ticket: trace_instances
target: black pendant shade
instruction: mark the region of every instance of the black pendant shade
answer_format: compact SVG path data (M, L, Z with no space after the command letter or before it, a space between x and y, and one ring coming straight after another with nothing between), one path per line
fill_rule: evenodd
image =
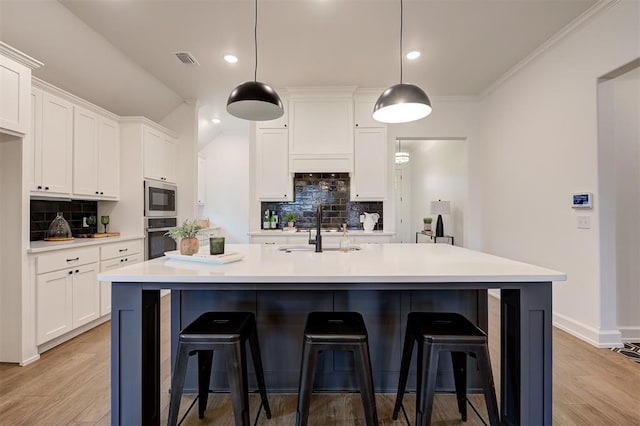
M413 121L423 118L430 114L432 110L430 100L424 91L419 87L413 84L401 83L387 88L379 97L374 107L373 118L377 121L387 123L401 123Z
M392 86L383 91L375 104L372 115L373 119L379 122L388 123L404 123L418 120L427 116L431 113L432 109L430 100L424 91L418 86L411 84L403 83L403 1L400 0L400 47L399 51L400 55L400 83Z
M264 83L256 81L248 81L241 84L232 90L227 101L227 111L234 116L245 120L258 121L272 120L281 117L284 113L283 104L279 96L274 89Z

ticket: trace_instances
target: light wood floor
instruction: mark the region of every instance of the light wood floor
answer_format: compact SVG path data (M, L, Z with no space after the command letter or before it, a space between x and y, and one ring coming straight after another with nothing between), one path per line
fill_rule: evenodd
M0 425L83 424L95 424L106 425L110 423L109 365L110 325L106 323L43 354L40 360L26 367L0 363ZM597 349L559 330L554 329L553 422L560 425L640 425L640 365L606 349ZM365 425L359 394L314 394L311 405L310 425ZM183 424L197 424L234 425L230 400L226 395L214 395L210 398L205 420L199 421L194 407ZM269 399L274 417L269 421L262 413L258 425L294 425L296 396L271 394ZM434 404L433 424L443 425L463 424L458 416L454 397L450 395L438 395ZM499 385L498 340L499 303L490 297L490 343L495 379ZM406 423L400 418L395 422L390 418L395 395L377 395L377 409L381 425L401 425ZM163 321L162 364L162 389L169 388L169 370L168 321ZM415 395L409 394L405 399L405 406L413 424ZM478 395L470 395L473 404L484 412L484 399ZM162 421L166 422L168 395L164 392L161 399L164 416ZM257 411L259 401L256 395L251 395L252 419ZM169 296L162 301L163 318L168 318ZM482 424L470 409L468 425ZM193 397L184 397L180 408L185 411Z

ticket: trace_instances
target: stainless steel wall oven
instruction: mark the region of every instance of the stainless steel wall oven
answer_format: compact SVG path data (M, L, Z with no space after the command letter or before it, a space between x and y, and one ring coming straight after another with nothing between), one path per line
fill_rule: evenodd
M148 260L163 256L165 251L172 251L177 249L177 244L171 237L163 235L169 230L177 225L177 219L174 217L168 217L166 218L145 218L145 260Z

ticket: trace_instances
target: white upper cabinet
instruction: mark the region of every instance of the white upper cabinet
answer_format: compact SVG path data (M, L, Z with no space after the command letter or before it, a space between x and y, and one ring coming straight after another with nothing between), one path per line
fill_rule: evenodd
M289 101L290 132L290 172L351 172L353 168L353 103L351 95L330 95L320 96L316 95L312 97L291 97Z
M31 70L42 65L42 64L14 49L4 43L0 42L0 132L13 134L24 135L30 130L31 115L30 117Z
M256 186L258 199L268 201L293 201L292 177L289 173L288 166L289 161L288 152L289 145L288 138L289 131L286 129L258 129L256 136L256 162L257 166L256 175Z
M386 199L387 189L387 165L388 161L386 128L359 128L355 130L355 150L354 171L351 182L351 200L356 201L380 201Z
M378 98L367 96L356 96L354 99L354 124L355 128L382 128L386 125L375 120L374 120L372 116L374 106Z
M73 193L79 195L99 196L97 172L98 158L97 150L98 148L98 119L97 115L89 111L79 107L74 107L74 136L73 157L74 161L73 176Z
M33 195L44 196L70 196L72 188L72 174L73 108L71 103L50 93L34 88L31 96L32 102L31 106L33 117L31 130L25 140L30 146L30 150L32 154L32 167L30 173L30 188Z
M117 199L119 197L120 179L120 135L119 124L114 120L109 119L105 117L100 117L98 124L98 187L101 197Z
M145 126L143 129L144 153L144 174L145 178L175 183L176 181L176 163L177 149L175 140L171 137L158 130Z
M83 108L76 106L74 110L74 133L73 156L74 160L73 177L73 195L88 197L92 199L117 199L119 192L119 127L117 122Z

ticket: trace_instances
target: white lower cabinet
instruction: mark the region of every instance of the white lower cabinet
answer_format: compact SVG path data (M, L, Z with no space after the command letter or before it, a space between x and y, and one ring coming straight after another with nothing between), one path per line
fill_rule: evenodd
M100 249L100 257L101 263L99 272L103 272L144 261L144 245L142 240L134 240L123 242L103 245ZM100 283L100 316L108 315L111 311L111 282L104 281Z
M100 313L100 295L97 281L98 263L98 247L64 250L53 253L40 255L36 260L36 336L38 345L64 334L99 317Z

